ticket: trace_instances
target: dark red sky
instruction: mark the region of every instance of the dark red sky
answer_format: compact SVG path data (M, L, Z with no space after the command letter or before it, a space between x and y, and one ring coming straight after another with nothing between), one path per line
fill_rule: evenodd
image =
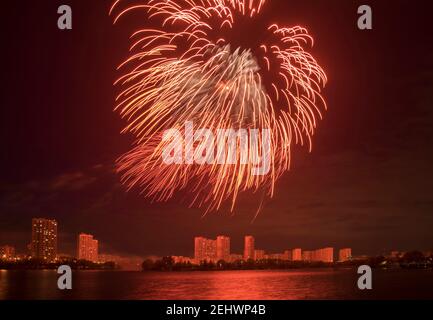
M234 217L224 211L201 219L201 210L190 209L177 199L165 204L153 204L134 193L126 194L113 170L114 159L130 148L131 137L119 135L123 123L113 111L116 90L112 85L118 74L114 68L127 56L129 35L138 21L125 20L115 27L108 16L109 1L96 0L36 1L27 0L2 4L4 14L1 20L2 44L2 113L1 122L0 243L15 244L22 251L30 238L30 218L38 216L58 219L61 234L60 251L72 253L76 234L83 231L93 233L102 242L104 250L135 254L192 254L193 235L215 236L222 233L231 235L235 251L240 251L243 234L254 233L258 246L271 252L293 247L312 248L324 246L353 246L355 254L374 253L392 249L433 248L433 150L433 46L432 5L430 1L268 1L264 19L290 26L300 24L306 26L317 42L312 52L328 74L329 82L324 92L330 108L319 125L312 155L297 148L292 170L278 183L276 197L268 202L255 223L251 225L257 196L243 196ZM374 31L361 31L356 28L357 6L368 3L373 7ZM73 31L57 30L57 6L68 3L73 8ZM246 40L257 33L249 29Z

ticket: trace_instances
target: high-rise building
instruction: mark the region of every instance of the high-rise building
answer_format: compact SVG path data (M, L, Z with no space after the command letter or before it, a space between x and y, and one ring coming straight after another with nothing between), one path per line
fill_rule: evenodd
M41 218L33 218L32 221L32 234L31 251L31 255L33 258L42 259L48 261L55 261L57 254L57 222L54 220L45 219Z
M263 250L254 250L254 260L263 260L265 257L265 251Z
M217 252L216 251L216 240L208 239L206 239L205 244L204 259L208 261L215 261L216 259Z
M314 251L311 251L305 250L303 251L302 252L302 259L303 261L307 261L309 262L314 261Z
M204 256L205 244L205 242L206 238L202 237L195 237L194 240L194 258L197 262L201 261L203 256Z
M14 257L15 255L15 249L13 246L5 245L4 246L0 246L0 259L9 259Z
M339 261L344 262L344 261L348 261L352 259L352 255L351 248L344 248L339 250Z
M328 248L319 249L314 251L313 253L312 260L310 261L315 261L331 263L334 261L334 250L332 247L328 247Z
M226 236L218 236L216 240L216 242L217 260L221 260L228 261L230 260L230 238Z
M217 242L218 241L209 239L202 237L195 237L194 242L195 248L194 253L194 257L197 263L204 260L209 261L216 261L217 257Z
M302 249L300 248L296 248L292 250L292 258L291 256L292 261L299 261L303 260L302 257L303 259L302 253Z
M255 258L254 254L255 250L255 241L253 236L245 236L244 243L244 260L254 259Z
M283 260L287 261L291 261L292 259L292 251L290 250L286 250L285 252L284 250L283 259Z
M94 239L93 235L82 233L81 232L78 236L77 241L77 259L81 260L85 260L93 262L98 262L98 240Z

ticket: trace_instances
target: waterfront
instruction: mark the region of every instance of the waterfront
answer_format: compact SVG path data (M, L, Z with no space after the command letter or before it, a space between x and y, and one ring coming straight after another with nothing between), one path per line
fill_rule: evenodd
M214 299L218 300L231 299L237 300L264 299L286 300L315 299L433 299L433 270L373 270L373 291L360 291L357 287L358 276L355 269L306 269L304 270L267 271L186 272L138 272L116 271L73 271L73 291L61 291L57 289L57 274L54 270L12 271L0 270L0 300L19 299L73 299L84 300L105 299L136 300L159 299L165 300Z

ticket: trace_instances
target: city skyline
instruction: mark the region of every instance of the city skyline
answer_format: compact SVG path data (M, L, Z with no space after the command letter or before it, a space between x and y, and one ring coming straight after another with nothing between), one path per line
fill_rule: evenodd
M58 250L59 246L58 235L58 223L55 219L41 218L31 218L31 231L29 234L30 241L27 245L25 250L17 250L12 240L7 243L0 243L0 258L7 258L20 256L22 257L27 256L36 259L48 262L52 262L56 260L60 257L64 257L66 256L73 257L79 260L86 260L92 262L99 262L99 242L93 235L83 232L77 233L74 252L67 254Z
M142 259L155 261L170 256L175 264L200 265L205 262L214 264L223 261L230 263L237 263L241 261L277 261L286 262L323 263L327 264L362 261L376 257L394 260L404 258L406 254L427 257L432 255L433 250L413 250L409 251L399 250L394 250L378 255L353 254L352 248L345 246L339 248L329 247L320 247L315 249L294 247L287 249L287 244L283 252L278 250L257 246L256 238L252 234L243 236L243 250L236 251L231 249L232 238L227 235L217 235L215 239L198 236L193 237L193 255L180 255L172 250L169 255L137 256L118 255L99 251L99 240L95 239L94 235L82 232L77 234L75 255L65 255L57 252L58 245L57 236L58 221L45 218L33 218L31 226L31 241L25 254L18 252L13 245L0 243L0 260L19 263L31 259L35 259L41 263L57 263L61 261L87 261L91 263L101 264L114 262L116 266L129 270L136 270L141 263Z
M256 239L251 235L244 236L244 243L243 254L236 253L232 252L230 246L231 238L225 235L218 235L215 240L200 236L194 237L194 254L192 257L178 256L174 256L175 262L193 262L198 265L203 261L217 262L221 260L228 262L233 262L237 260L243 260L245 261L252 260L256 261L261 260L277 260L294 261L317 262L333 263L334 262L343 262L351 260L353 257L351 248L341 248L335 253L333 247L329 247L311 250L304 250L301 248L294 248L286 250L282 253L276 253L272 250L269 254L266 250L256 248Z
M236 249L239 253L233 253L231 245L232 241L230 236L224 235L217 235L215 239L210 239L203 236L194 236L194 248L189 251L193 254L174 254L172 248L169 254L157 255L143 255L143 257L150 256L156 257L169 256L178 257L179 261L186 259L205 260L213 261L224 260L232 261L235 260L243 260L278 259L296 261L321 261L325 262L344 261L352 258L352 248L343 246L334 252L334 247L328 247L320 249L309 249L294 247L288 251L286 247L281 253L274 253L278 251L274 249L268 250L260 249L256 247L256 238L250 234L243 237L243 246L240 250ZM75 245L74 251L66 254L62 251L58 251L59 244L57 238L57 232L58 224L56 220L45 218L32 218L31 223L31 242L26 246L26 250L17 250L17 246L13 245L13 241L5 242L0 242L0 257L6 258L10 256L23 256L28 255L42 260L51 261L60 256L68 256L89 261L96 262L100 261L99 257L114 257L113 253L99 254L99 240L95 239L93 235L88 233L80 232L76 234ZM397 250L397 247L390 250L385 250L375 255L386 255L393 256L412 250ZM431 248L413 248L411 249L427 252L431 252ZM369 256L364 253L359 253L358 256ZM115 253L121 255L115 257L119 258L123 253Z
M256 248L255 236L249 235L244 236L244 241L243 254L238 254L231 251L231 237L224 235L218 235L215 239L211 239L201 236L194 236L194 254L190 257L172 255L182 262L184 259L192 259L197 262L204 261L216 261L223 260L227 261L244 260L276 259L298 261L313 261L334 262L334 257L333 248L328 248L304 251L300 248L296 248L289 250L285 250L284 253L269 253L265 250ZM31 241L27 249L30 257L51 262L59 258L57 234L58 221L45 218L32 218ZM99 241L91 234L81 232L77 234L76 249L74 257L79 260L85 260L93 262L99 262ZM0 258L8 258L20 255L12 245L0 243ZM352 254L351 248L344 248L339 250L339 257L342 261L352 258Z

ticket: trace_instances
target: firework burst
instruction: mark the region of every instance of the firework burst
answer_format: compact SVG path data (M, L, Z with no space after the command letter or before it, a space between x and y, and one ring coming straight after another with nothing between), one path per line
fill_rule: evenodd
M190 205L205 206L207 210L218 210L224 201L230 200L233 211L239 193L248 190L264 190L269 197L273 197L276 180L290 168L292 147L297 144L307 145L310 151L317 123L327 106L320 92L327 82L326 74L313 57L305 48L313 45L313 39L303 27L284 28L274 24L266 28L267 36L257 48L242 49L229 42L227 35L236 28L238 19L255 19L260 15L266 0L151 0L132 5L122 5L124 0L118 0L113 5L110 12L114 17L115 23L124 16L138 10L144 10L155 27L138 30L132 35L131 56L119 67L126 72L116 83L123 88L117 99L116 109L127 122L124 132L132 133L136 138L136 144L132 151L121 157L118 162L118 170L122 175L122 181L128 188L139 187L145 196L161 201L167 200L181 190L189 190L195 197ZM270 172L265 175L254 175L252 164L241 163L239 153L236 164L211 163L207 165L167 165L160 160L169 141L162 139L166 130L175 128L181 130L188 121L198 128L208 128L215 131L220 128L249 129L269 129L271 133Z

